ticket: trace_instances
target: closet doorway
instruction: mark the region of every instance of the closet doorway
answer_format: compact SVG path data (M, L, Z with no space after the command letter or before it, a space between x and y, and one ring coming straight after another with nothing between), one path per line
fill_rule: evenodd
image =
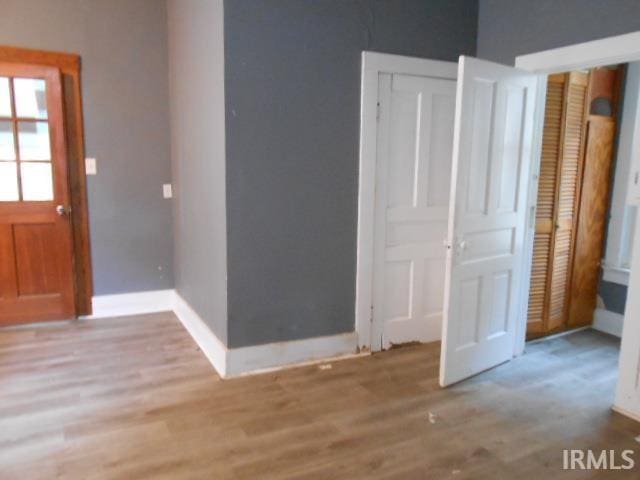
M527 326L527 338L535 338L591 325L598 302L598 294L610 206L613 174L622 103L621 92L625 74L625 65L605 67L550 75L548 79L542 145Z

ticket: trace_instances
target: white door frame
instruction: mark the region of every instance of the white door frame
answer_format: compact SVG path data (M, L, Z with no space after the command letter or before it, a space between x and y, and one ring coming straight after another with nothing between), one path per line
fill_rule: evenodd
M573 45L516 57L515 66L527 70L540 74L540 81L545 82L548 74L635 61L640 60L640 31L631 33ZM640 372L640 307L640 255L635 255L632 261L619 364L619 379L613 409L640 421L640 387L638 383ZM526 311L529 295L529 280L523 286L523 312L520 320L521 330L516 341L515 350L516 354L524 352L527 318ZM536 138L539 151L541 144L544 121L545 95L546 88L541 88L537 99ZM537 193L537 180L539 172L539 153L538 156L530 183L529 226L535 221L535 209ZM525 246L529 255L526 271L529 278L531 267L531 257L533 249L533 236L529 234ZM635 252L640 254L640 221L636 227Z
M455 80L457 76L457 63L364 51L362 53L360 150L359 169L357 258L356 282L355 327L358 338L358 345L361 350L370 350L372 345L371 332L373 300L374 232L375 216L375 193L377 146L378 81L380 73L415 75Z

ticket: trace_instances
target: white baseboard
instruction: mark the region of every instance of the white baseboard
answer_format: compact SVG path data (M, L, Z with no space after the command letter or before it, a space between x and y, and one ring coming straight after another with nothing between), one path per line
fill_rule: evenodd
M223 343L183 298L176 291L173 311L208 359L220 376L225 378L276 370L296 365L301 365L355 354L357 349L357 334L353 332L345 334L299 340L236 348L227 348Z
M342 357L355 355L357 350L357 336L356 332L290 341L272 343L261 345L227 349L227 376L235 376L268 371L284 368L288 366L313 363Z
M352 332L343 334L229 349L215 334L193 308L174 290L154 291L98 296L93 298L93 315L82 318L88 319L135 315L166 311L173 311L187 331L191 336L220 376L225 378L273 370L355 355L357 350L357 332Z
M92 315L83 317L88 319L95 318L113 317L135 315L173 310L174 298L175 291L172 289L164 290L148 291L118 294L94 296L92 300Z
M615 404L611 407L614 412L615 412L628 417L636 421L636 422L640 422L640 414L637 413L626 408L619 406Z
M227 362L228 350L224 344L193 309L178 293L174 291L174 299L173 310L180 321L221 377L227 376Z
M595 309L594 321L592 328L618 337L622 337L622 328L624 319L624 315L600 308Z

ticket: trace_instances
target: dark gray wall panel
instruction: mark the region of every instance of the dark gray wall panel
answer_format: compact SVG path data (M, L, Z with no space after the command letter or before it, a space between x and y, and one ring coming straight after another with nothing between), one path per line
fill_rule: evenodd
M172 224L171 201L162 198L162 184L170 182L168 85L166 40L167 24L165 3L154 0L0 0L0 44L40 49L78 53L82 58L82 82L87 156L98 158L98 176L88 178L89 209L95 294L104 294L172 288Z
M477 49L479 57L512 65L516 56L543 50L625 33L640 30L640 1L634 0L480 0Z
M599 287L599 296L601 297L606 309L616 313L624 314L626 303L628 286L608 282L601 280Z
M229 346L233 347L335 334L354 330L354 321L361 50L368 50L455 61L460 54L475 54L477 7L476 0L395 0L373 1L283 0L229 0L224 3L227 174Z

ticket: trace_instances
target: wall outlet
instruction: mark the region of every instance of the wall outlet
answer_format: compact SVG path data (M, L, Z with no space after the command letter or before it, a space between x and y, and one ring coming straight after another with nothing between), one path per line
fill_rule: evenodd
M167 199L168 198L172 198L172 184L163 184L163 198Z
M85 158L85 165L86 175L96 175L97 173L97 162L96 158Z

